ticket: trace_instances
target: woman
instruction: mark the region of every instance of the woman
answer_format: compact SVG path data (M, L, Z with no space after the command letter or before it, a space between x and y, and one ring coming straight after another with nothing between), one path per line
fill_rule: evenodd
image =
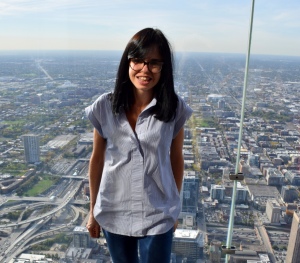
M87 226L91 236L97 238L102 230L106 238L109 250L114 263L126 262L130 263L141 262L170 263L170 258L173 232L180 210L180 199L179 194L182 183L184 165L182 151L184 132L183 125L193 112L174 91L173 70L172 64L173 60L170 46L168 41L159 29L145 28L134 35L127 45L121 59L119 67L114 92L101 95L91 106L86 108L87 115L94 127L94 145L89 167L90 189L90 216Z

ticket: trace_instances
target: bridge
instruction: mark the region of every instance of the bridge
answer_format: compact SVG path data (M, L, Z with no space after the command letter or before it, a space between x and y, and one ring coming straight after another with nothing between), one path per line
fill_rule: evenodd
M54 214L64 207L69 204L80 204L80 205L88 203L88 201L79 201L73 200L73 199L77 192L79 188L79 186L78 186L68 194L67 195L65 199L60 198L56 200L51 202L48 197L20 197L14 196L16 197L11 197L10 200L18 201L37 202L43 202L43 205L52 204L52 205L56 205L58 206L54 209L37 217L25 220L14 223L8 223L0 225L0 229L2 228L13 227L24 224L30 223L35 221L44 219ZM7 213L7 211L1 211L1 213ZM20 205L20 206L24 207L24 204Z

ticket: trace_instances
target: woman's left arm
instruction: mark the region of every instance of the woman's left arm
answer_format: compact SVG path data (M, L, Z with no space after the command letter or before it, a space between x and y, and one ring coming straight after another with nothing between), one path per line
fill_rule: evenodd
M170 151L170 155L171 165L174 177L179 194L180 193L182 185L183 176L184 172L184 165L183 150L184 132L184 128L182 127L179 132L173 140L171 146Z

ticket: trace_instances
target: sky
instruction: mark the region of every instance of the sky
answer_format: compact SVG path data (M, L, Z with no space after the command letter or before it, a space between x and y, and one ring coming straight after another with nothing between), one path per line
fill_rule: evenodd
M131 37L138 31L146 27L152 27L161 29L170 41L174 51L199 52L246 53L248 47L249 31L252 0L155 0L147 1L123 0L0 0L0 50L123 50ZM300 0L255 0L251 52L255 54L263 54L300 56Z

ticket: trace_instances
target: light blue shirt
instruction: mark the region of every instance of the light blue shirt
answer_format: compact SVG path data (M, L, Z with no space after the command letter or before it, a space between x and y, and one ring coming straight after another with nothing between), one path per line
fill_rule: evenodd
M159 120L149 113L149 109L157 103L155 97L146 108L142 111L137 120L135 130L132 129L123 110L115 116L112 112L111 103L107 92L98 98L92 105L86 108L86 114L100 135L107 140L104 165L100 187L94 209L94 217L104 229L112 233L130 236L140 236L161 234L166 232L172 228L176 221L181 209L180 204L180 199L173 174L170 159L170 149L171 143L192 113L191 109L179 96L175 119L166 123Z

